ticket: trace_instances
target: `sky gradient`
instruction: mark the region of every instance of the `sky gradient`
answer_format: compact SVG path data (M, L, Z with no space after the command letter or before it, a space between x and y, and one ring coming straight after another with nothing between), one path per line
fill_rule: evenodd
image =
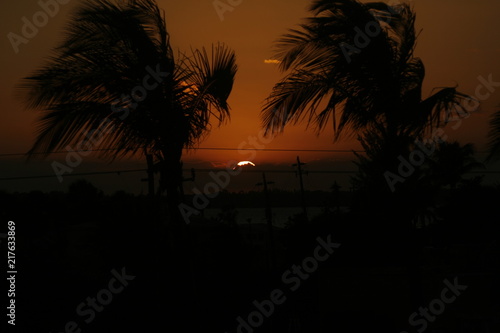
M174 51L187 51L191 48L210 47L212 43L222 42L235 50L239 69L229 102L231 107L231 121L219 128L215 127L200 147L251 148L256 145L261 148L291 150L349 150L361 148L353 137L333 143L332 132L329 127L318 136L312 128L306 129L305 125L287 127L284 133L271 139L251 141L261 133L260 111L273 86L283 75L275 64L264 61L273 57L273 42L289 29L293 28L307 16L308 0L244 0L220 16L211 0L186 0L180 1L158 0L159 7L165 10L167 27ZM415 54L422 59L426 68L426 79L424 85L424 98L430 94L433 87L458 86L459 90L482 100L481 109L455 128L445 127L450 140L458 140L463 143L472 142L480 153L484 151L489 118L500 103L500 87L484 88L480 77L500 83L500 25L498 21L500 2L496 0L483 0L476 2L464 0L417 0L411 2L417 15L416 28L421 31ZM63 37L63 27L69 23L70 14L80 1L74 0L59 6L58 12L25 44L20 44L17 54L7 36L11 32L21 35L24 16L30 20L41 8L37 1L23 0L17 2L0 4L0 28L2 32L1 57L2 74L0 96L2 106L0 114L0 154L25 153L31 146L35 137L37 112L25 110L14 89L21 79L43 64L44 60ZM232 160L246 160L250 158L259 166L288 170L298 154L311 170L354 170L353 153L340 153L281 151L261 152L201 149L184 155L185 166L200 168L218 167ZM51 161L64 159L64 154L50 155L46 160L26 163L21 156L0 156L0 178L52 174ZM55 178L0 182L0 189L18 190L39 189L64 189L68 184L61 184ZM89 155L74 172L145 168L145 161L122 162L109 165ZM141 191L146 184L126 185L123 177L112 181L110 176L96 180L103 187L114 188L118 184L127 190ZM309 178L311 188L328 189L333 178L325 182L319 174L316 180ZM137 175L128 182L138 184Z

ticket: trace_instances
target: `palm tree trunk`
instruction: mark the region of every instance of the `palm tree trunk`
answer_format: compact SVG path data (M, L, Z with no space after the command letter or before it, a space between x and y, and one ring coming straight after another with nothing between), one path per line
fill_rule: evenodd
M200 306L197 292L196 271L194 264L194 259L193 246L188 227L184 220L180 211L179 206L183 200L182 181L183 183L182 170L183 165L181 160L182 152L182 144L179 147L169 150L169 154L163 153L165 158L161 172L162 185L166 193L169 229L173 247L172 258L174 265L178 271L179 281L184 281L177 286L183 290L185 290L184 295L191 300L186 310L198 314ZM202 324L194 322L192 327ZM201 329L201 327L196 328Z
M182 147L180 148L170 149L166 152L163 153L164 159L160 169L160 188L162 192L166 190L166 197L169 222L172 226L182 224L182 217L180 213L179 206L182 201L181 191L182 181L182 163L181 161Z
M398 231L400 237L405 240L402 244L406 259L404 265L409 283L409 298L412 309L415 310L424 303L422 294L423 290L420 263L420 259L421 247L417 235L417 231L412 224L412 215L408 213L408 209L413 205L412 190L407 188L408 184L407 182L400 185L399 191L390 194L389 206L387 208L392 220ZM388 158L386 168L398 175L399 156L407 157L410 151L408 146L406 146L407 139L405 135L398 131L398 127L394 122L389 119L386 129L386 140L387 138L386 157Z

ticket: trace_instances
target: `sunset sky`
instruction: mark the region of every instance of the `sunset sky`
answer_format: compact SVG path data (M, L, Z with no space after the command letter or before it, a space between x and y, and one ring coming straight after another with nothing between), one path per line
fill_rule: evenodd
M307 15L308 0L244 0L231 11L224 12L222 21L213 4L213 0L158 0L159 7L165 10L167 25L174 50L187 51L191 48L209 47L212 43L223 42L235 50L239 67L234 88L229 100L231 108L231 121L219 128L215 128L200 147L251 148L247 141L249 137L258 135L261 130L260 109L273 86L283 75L275 64L264 61L273 57L273 42L290 28L294 28ZM415 55L421 57L426 67L426 80L424 86L424 98L429 95L433 87L458 86L460 91L482 99L481 110L466 119L458 129L445 128L449 138L473 143L480 152L484 152L489 118L500 103L500 87L495 87L491 93L483 88L478 88L481 84L479 77L487 78L491 75L493 82L500 82L500 26L498 18L500 11L500 0L416 0L411 2L417 14L416 27L421 30ZM36 112L24 110L22 102L16 98L14 86L40 66L63 36L62 32L69 19L69 14L82 0L72 0L60 7L58 13L48 21L28 43L20 45L17 54L6 35L10 32L21 34L23 16L31 19L41 8L36 0L24 0L15 2L1 1L0 16L2 73L0 95L2 106L0 114L0 154L25 153L34 141ZM200 150L184 155L185 166L199 168L219 167L231 160L247 160L250 156L257 165L290 170L298 154L309 166L309 170L354 170L353 153L297 152L257 152L255 156L235 150ZM331 131L327 130L320 135L302 125L287 127L284 133L262 145L267 149L312 150L344 150L359 149L358 143L351 139L333 143ZM52 174L51 161L64 159L64 155L51 155L44 161L26 162L21 156L0 156L0 178ZM44 179L0 181L0 189L18 190L45 189L65 189L69 181L60 184L55 177ZM145 162L137 161L108 164L89 155L74 172L145 168ZM120 184L123 189L136 191L144 188L145 184L137 181L145 175L123 176L119 181L117 176L96 177L95 183L104 188ZM326 183L319 177L309 176L310 187L327 190L333 181L331 177ZM500 171L500 166L490 167ZM344 186L348 186L344 178Z

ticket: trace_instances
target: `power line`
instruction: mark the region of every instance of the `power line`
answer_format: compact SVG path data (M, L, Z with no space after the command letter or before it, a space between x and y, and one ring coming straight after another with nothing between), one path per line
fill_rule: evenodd
M264 148L260 149L256 148L238 148L216 147L201 147L199 148L185 148L185 150L207 150L230 151L259 151L282 152L312 152L335 153L343 153L364 152L364 150L346 150L312 149L290 149L268 148ZM69 151L65 150L63 151L57 151L43 152L33 153L30 155L40 155L59 154L73 152L79 152L77 151ZM0 157L21 156L27 156L29 153L2 153ZM90 150L82 150L82 152L89 152L110 151L119 150L117 149L92 149Z
M218 147L201 147L197 148L186 148L183 150L203 150L226 151L247 151L282 152L307 152L330 153L362 153L366 150L357 150L353 149L349 150L341 149L291 149L269 148L240 148ZM60 154L74 152L79 152L77 151L69 151L65 150L64 151L60 151L40 152L30 154L32 155L39 155ZM1 153L0 157L24 156L28 156L28 153ZM113 151L118 150L116 147L112 149L100 149L82 150L82 152L92 152L109 151ZM475 154L487 154L490 152L484 151L479 151Z
M58 154L74 152L80 152L78 151L69 151L65 150L64 151L60 151L40 152L36 152L30 154L32 155L41 155ZM28 153L2 153L4 154L0 154L0 157L17 156L28 156ZM119 150L116 148L109 148L107 149L99 149L81 150L81 152L89 152L108 151L112 151Z
M116 174L120 175L122 173L126 173L143 171L147 171L147 169L135 169L131 170L123 170L105 171L93 172L69 174L65 174L64 177L73 176L84 176L93 175L112 174ZM0 181L7 180L16 180L31 179L44 178L48 178L57 177L54 175L42 175L38 176L28 176L8 177L0 178Z
M272 151L277 152L275 151L284 152L322 152L343 153L362 152L366 152L363 150L341 150L319 149L289 149L267 148L260 149L254 148L201 148L193 148L196 150L231 150L254 151Z
M74 173L65 174L64 177L75 176L89 176L96 175L115 174L119 175L123 173L143 172L147 172L147 169L130 169L126 170L100 171L93 172L79 173ZM353 174L358 171L352 170L316 170L314 171L308 171L308 174ZM28 176L6 177L0 178L0 181L17 180L31 179L48 178L57 177L54 175L41 175L37 176ZM296 170L264 170L260 169L254 170L250 169L246 169L243 173L275 173L294 174ZM215 172L226 171L226 169L218 168L213 168L211 169L193 169L196 172L206 173L211 172ZM493 171L474 171L466 172L466 174L500 174L500 170L496 171L492 170ZM183 172L190 172L192 169L184 169Z
M247 169L241 174L248 173L263 173L261 172L270 173L287 173L294 174L297 172L294 170L271 170L255 169L257 170L251 169ZM352 170L318 170L314 171L308 171L308 173L323 173L344 174L355 173L358 171ZM227 169L194 169L195 172L214 172L223 171ZM183 170L186 171L190 171L188 170Z
M64 175L64 177L71 176L85 176L92 175L115 174L119 175L122 173L143 172L147 172L147 169L132 169L130 170L101 171L82 173L69 173ZM26 176L8 177L0 178L0 181L9 180L15 180L32 179L57 177L54 175L42 175L38 176ZM251 170L249 169L244 171L244 173L262 173L263 171L267 173L296 173L292 170ZM196 172L200 172L204 173L226 171L226 169L220 169L215 168L211 169L192 169ZM309 171L309 173L354 173L357 171L349 171L346 170L342 171ZM191 171L191 169L185 169L182 171L187 172Z

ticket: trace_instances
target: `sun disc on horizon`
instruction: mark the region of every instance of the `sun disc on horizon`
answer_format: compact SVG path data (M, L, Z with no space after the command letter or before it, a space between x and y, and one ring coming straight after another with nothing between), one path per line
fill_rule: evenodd
M237 163L237 166L248 166L246 165L256 166L253 162L249 161L241 161Z

